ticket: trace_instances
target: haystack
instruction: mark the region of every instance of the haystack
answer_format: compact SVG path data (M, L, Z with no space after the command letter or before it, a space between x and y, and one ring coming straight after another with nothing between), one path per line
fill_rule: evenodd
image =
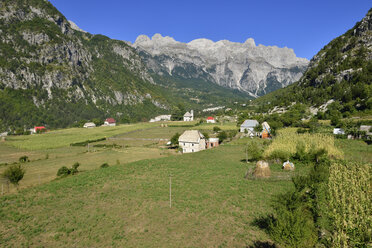
M269 178L271 176L271 172L268 163L264 161L258 161L256 165L255 169L253 173L253 177L254 176L258 178Z
M294 164L288 161L286 161L285 163L284 161L282 168L285 170L290 170L291 171L295 169Z

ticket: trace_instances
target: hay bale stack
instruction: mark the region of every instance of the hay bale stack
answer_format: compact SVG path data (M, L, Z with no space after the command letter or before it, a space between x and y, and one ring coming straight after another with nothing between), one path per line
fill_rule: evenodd
M282 169L284 170L293 171L295 169L294 164L288 161L287 161L283 163Z
M256 167L253 173L253 175L257 178L269 178L271 176L271 172L268 163L264 161L258 161L256 165Z

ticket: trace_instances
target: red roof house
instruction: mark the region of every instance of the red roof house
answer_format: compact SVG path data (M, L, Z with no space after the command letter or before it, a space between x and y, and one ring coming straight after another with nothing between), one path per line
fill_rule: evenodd
M116 122L115 119L111 118L107 118L104 122L104 125L109 126L116 126Z
M46 130L45 126L35 126L34 129L34 133L41 132L47 131Z
M215 119L213 117L209 116L208 118L207 116L207 123L215 123Z

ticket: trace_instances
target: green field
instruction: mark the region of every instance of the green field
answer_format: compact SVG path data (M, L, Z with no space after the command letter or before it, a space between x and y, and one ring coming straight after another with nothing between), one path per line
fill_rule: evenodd
M272 201L276 195L286 192L293 187L291 176L308 173L310 167L298 164L294 172L284 172L279 164L270 164L272 176L268 179L244 179L246 172L254 167L254 163L245 163L245 147L250 138L236 139L216 148L196 153L179 155L176 150L167 148L165 144L176 132L181 133L187 129L198 129L212 136L216 135L212 130L216 125L225 130L236 130L236 124L203 124L192 127L180 123L172 123L172 127L162 127L158 124L145 123L117 128L108 136L108 129L70 129L51 132L42 135L11 137L0 144L0 174L11 163L17 162L19 157L27 154L32 161L24 164L26 171L25 177L20 183L19 192L14 186L10 186L10 192L0 198L0 243L2 247L255 247L255 241L270 241L269 235L256 224L259 218L273 212ZM371 150L364 142L353 140L335 140L335 146L343 152L345 159L371 162ZM70 166L75 162L81 162L79 174L57 179L56 172L62 166ZM84 147L69 146L69 143L107 136L107 140L90 144L90 148ZM172 208L169 204L169 183L172 176ZM93 147L98 144L119 145L115 148ZM28 149L38 144L44 144L48 149ZM29 143L18 149L16 144L21 144L22 138ZM64 141L63 146L55 146L55 139ZM101 169L100 165L106 162L110 164L109 168ZM78 136L78 131L85 132L83 136ZM52 133L56 134L53 143Z
M280 170L280 166L273 166L273 179L261 180L248 180L243 178L250 165L244 162L244 145L231 143L214 149L192 154L140 161L87 172L24 190L14 195L5 196L1 199L0 228L0 241L5 247L24 246L69 247L73 246L84 247L98 246L103 247L111 246L124 247L226 247L251 245L254 240L267 240L268 236L253 223L260 215L271 211L270 201L275 194L285 191L292 186L289 174ZM172 208L169 207L169 178L172 174Z
M107 163L113 165L118 163L122 164L136 161L146 159L165 157L176 154L177 151L173 149L168 149L165 145L170 138L176 133L182 133L187 129L198 129L213 136L213 127L216 126L226 129L234 129L235 123L231 124L217 125L205 124L194 126L197 122L142 123L127 125L122 125L115 127L99 127L90 129L80 128L75 128L53 131L43 134L23 136L8 136L5 142L0 142L0 174L4 171L8 164L15 163L22 156L28 156L31 162L25 164L26 172L24 179L21 181L20 188L25 188L48 182L56 178L56 174L59 168L63 166L70 167L73 163L78 162L81 164L79 170L86 171L99 168L100 164ZM70 146L71 143L79 142L96 139L106 137L106 141L97 142L90 144L90 148L86 147ZM113 148L93 147L102 144L111 145L115 144L122 147ZM16 188L10 185L9 192L15 192ZM161 124L171 125L176 127L161 127Z

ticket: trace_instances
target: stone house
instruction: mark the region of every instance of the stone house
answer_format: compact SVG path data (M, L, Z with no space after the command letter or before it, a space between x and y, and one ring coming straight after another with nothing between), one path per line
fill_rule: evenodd
M189 111L191 112L186 112L183 117L183 121L193 121L194 119L193 110Z
M202 134L197 130L187 130L179 137L178 141L179 143L179 147L182 148L182 152L185 153L197 152L206 149L206 140L203 134Z

